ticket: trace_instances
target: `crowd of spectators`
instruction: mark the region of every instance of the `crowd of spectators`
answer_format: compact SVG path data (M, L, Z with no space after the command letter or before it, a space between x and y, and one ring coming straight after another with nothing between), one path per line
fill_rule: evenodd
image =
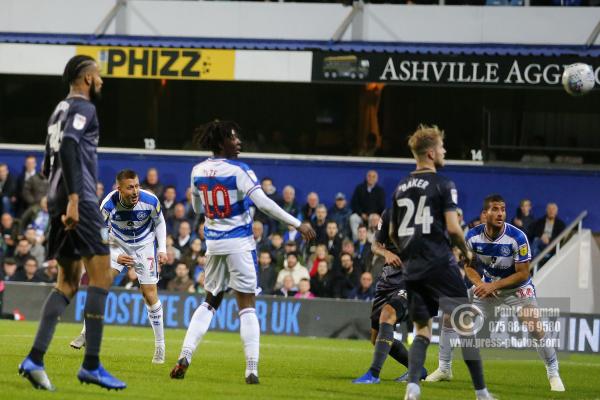
M346 193L336 193L332 207L327 208L316 192L309 192L304 201L296 198L295 188L286 185L280 193L270 178L262 178L261 185L266 194L288 212L315 229L317 235L314 241L306 243L295 228L280 224L259 211L254 210L253 234L257 249L257 270L259 286L263 294L301 298L321 297L371 300L374 295L374 283L383 268L384 260L371 252L371 244L385 204L386 194L379 184L377 171L369 170L364 180L357 185L348 203ZM0 281L55 282L57 275L57 261L47 259L45 245L49 219L46 199L47 181L38 171L35 156L27 156L22 172L16 178L6 164L0 163L0 255L2 262ZM203 215L195 215L191 205L191 190L182 195L177 192L175 186L161 183L156 168L150 168L142 181L142 187L156 194L161 201L167 227L167 263L160 268L159 289L204 294L204 267L206 263ZM531 201L523 200L511 221L529 236L534 257L564 229L565 225L558 217L558 206L553 203L548 204L545 215L537 220L531 213ZM139 287L134 269L125 269L114 284L131 289ZM464 229L485 222L485 212L466 223L459 212ZM104 196L104 187L98 183L97 191L100 199Z

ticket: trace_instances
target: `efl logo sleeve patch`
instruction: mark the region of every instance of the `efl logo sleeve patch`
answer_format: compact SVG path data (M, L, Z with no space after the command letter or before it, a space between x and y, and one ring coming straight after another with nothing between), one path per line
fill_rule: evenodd
M78 113L76 114L75 115L73 121L73 128L77 130L81 130L85 127L86 121L86 117Z
M528 245L526 244L524 244L519 247L519 255L523 257L527 256L529 252Z

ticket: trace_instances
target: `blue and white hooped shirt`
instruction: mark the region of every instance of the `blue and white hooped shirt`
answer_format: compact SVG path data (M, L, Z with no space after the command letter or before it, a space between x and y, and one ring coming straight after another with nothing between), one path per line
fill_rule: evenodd
M139 199L138 203L134 207L129 208L122 204L120 200L119 192L116 189L107 195L102 202L100 207L105 223L110 231L110 237L124 248L145 246L154 244L157 239L155 227L164 222L160 202L154 194L145 190L140 190ZM166 249L159 249L159 251L166 251Z
M469 230L465 237L467 245L474 254L478 266L482 267L484 272L482 279L485 283L499 280L516 273L515 264L527 262L531 260L530 247L525 233L511 224L505 223L503 230L499 237L493 240L485 233L485 224L481 224ZM517 284L513 287L519 287L529 283L530 279Z
M249 197L251 193L261 188L253 171L243 162L221 158L210 158L192 168L191 181L192 194L197 202L198 198L204 208L205 220L205 225L204 229L208 255L223 255L255 250L256 246L252 234L252 227L253 219L250 211L251 201Z

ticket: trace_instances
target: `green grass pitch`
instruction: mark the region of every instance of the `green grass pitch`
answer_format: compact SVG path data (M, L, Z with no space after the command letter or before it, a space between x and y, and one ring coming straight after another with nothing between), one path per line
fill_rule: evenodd
M377 385L354 385L349 381L365 372L370 364L372 349L368 341L267 336L261 336L260 385L246 385L243 378L244 358L239 334L209 332L196 353L185 380L171 380L168 373L176 361L185 330L167 330L167 362L163 365L152 365L153 335L150 327L142 328L107 326L105 330L101 358L106 368L128 384L128 388L121 392L107 391L91 385L81 385L75 377L82 359L82 352L69 348L68 343L81 330L77 324L59 324L52 344L45 360L47 371L58 391L51 393L34 390L27 380L17 375L17 366L31 346L37 326L35 322L0 321L0 399L133 399L156 400L177 399L295 399L403 399L405 385L392 380L406 370L389 358L382 372L382 382ZM568 392L555 394L550 392L543 365L536 359L514 361L500 360L484 360L485 374L489 390L501 399L600 399L600 356L584 355L571 355L561 360L561 374ZM475 399L465 365L457 359L454 364L454 381L445 383L423 384L422 399ZM437 346L430 346L426 366L431 372L437 365Z

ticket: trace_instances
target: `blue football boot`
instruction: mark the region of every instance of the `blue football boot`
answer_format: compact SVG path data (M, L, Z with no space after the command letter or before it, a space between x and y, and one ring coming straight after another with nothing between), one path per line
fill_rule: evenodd
M407 370L404 374L394 380L396 382L407 382L408 380L408 372ZM427 377L428 373L427 369L423 367L421 375L420 380L425 380Z
M34 388L43 390L54 391L55 387L51 383L46 373L43 365L41 366L36 364L27 356L23 361L18 367L19 374L24 377L28 379Z
M357 384L376 384L380 383L380 378L376 377L373 376L370 370L369 370L362 376L358 378L353 380L352 383Z
M103 388L110 390L112 389L117 390L121 390L126 388L126 384L118 379L114 377L100 364L96 370L88 370L82 367L78 372L77 377L81 383L91 384L95 384Z

